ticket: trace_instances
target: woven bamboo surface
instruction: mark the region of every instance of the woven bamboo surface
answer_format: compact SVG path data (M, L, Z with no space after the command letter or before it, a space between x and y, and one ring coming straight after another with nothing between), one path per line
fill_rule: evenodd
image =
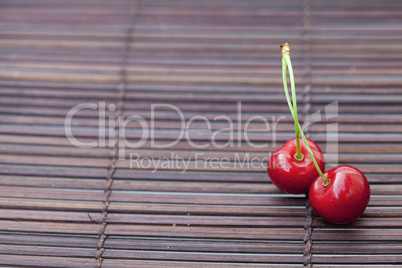
M0 6L0 266L14 267L313 267L383 267L402 264L402 15L402 2L396 0L374 1L284 0L278 1L186 0L68 0L2 0ZM293 125L282 90L280 44L289 41L296 78L301 122L318 110L323 117L307 129L308 135L326 151L329 126L338 126L339 163L354 165L363 171L370 182L372 194L369 206L361 218L350 225L332 225L315 215L304 195L284 195L270 181L263 166L252 168L237 165L236 155L263 158L293 136ZM104 103L115 107L113 111L106 109L106 116L140 116L151 125L151 104L170 104L182 110L186 121L199 114L213 120L214 116L225 116L235 123L235 146L196 148L185 139L168 148L155 148L148 139L140 148L130 148L112 138L122 133L106 120L106 146L88 149L75 147L67 138L64 127L68 111L80 103ZM130 165L129 157L132 152L143 158L172 157L172 153L187 160L200 152L206 157L229 158L227 169L199 165L193 160L184 174L181 167L153 170L155 166ZM72 133L81 142L99 141L99 111L94 109L82 109L72 119ZM156 110L154 142L164 144L175 140L180 132L181 122L175 110ZM277 125L275 137L259 120L250 124L249 139L259 146L276 139L276 146L256 148L247 143L239 132L249 118L261 115L269 119L283 117ZM194 120L188 133L196 145L211 142L211 134L202 120ZM129 123L126 138L134 143L141 138L141 124ZM324 107L338 100L338 116L326 116ZM210 125L213 131L228 127L228 120L216 120ZM222 146L230 138L225 131L215 137ZM335 154L327 154L327 163L334 161ZM124 160L119 158L120 149L125 149ZM242 116L236 114L240 101Z

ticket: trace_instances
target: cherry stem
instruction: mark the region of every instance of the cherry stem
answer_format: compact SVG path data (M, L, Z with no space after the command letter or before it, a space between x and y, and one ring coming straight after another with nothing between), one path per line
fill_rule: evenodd
M284 82L285 91L288 92L286 77L286 68L288 68L291 85L293 108L290 102L288 102L289 108L292 112L292 108L293 110L292 116L294 120L295 127L296 145L296 153L294 156L295 160L300 161L304 160L304 156L301 152L301 149L299 135L299 128L298 119L297 106L294 77L293 70L290 59L290 55L289 53L285 53L282 59L282 63L284 67L283 71L284 78L283 82Z
M316 160L298 121L296 98L296 94L293 71L290 58L290 52L289 45L290 44L286 43L281 46L282 50L282 72L283 82L285 93L286 99L291 113L294 120L295 124L296 139L297 151L294 157L297 161L302 161L304 157L301 151L300 147L299 134L300 133L315 167L320 176L324 182L324 186L329 185L330 181L329 179L325 177L318 165ZM289 75L291 83L292 96L293 102L293 106L289 95L287 81L287 68L289 71Z

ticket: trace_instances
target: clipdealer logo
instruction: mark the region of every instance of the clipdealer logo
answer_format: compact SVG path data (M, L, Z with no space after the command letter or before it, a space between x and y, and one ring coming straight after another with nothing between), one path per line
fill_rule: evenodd
M242 113L242 103L238 102L235 116L226 114L211 116L207 114L189 116L178 107L170 104L151 104L149 112L145 111L127 116L106 115L115 111L116 107L113 103L108 105L104 102L97 103L84 103L74 106L68 113L65 119L64 129L66 136L72 145L81 148L113 148L117 145L119 160L124 160L129 156L130 168L150 169L154 172L159 169L175 169L184 172L190 168L207 167L214 169L229 169L235 167L257 169L265 166L270 155L258 158L246 153L235 153L230 157L211 157L200 151L215 149L222 151L229 149L247 147L269 152L276 147L277 138L279 134L277 126L290 118L283 115L267 117L260 115L249 116ZM326 123L326 133L320 133L317 135L326 136L325 152L324 157L329 163L334 165L338 163L338 123L329 123L330 120L338 116L338 101L324 106L324 114L319 110L304 120L303 129L307 129L316 122ZM73 121L82 113L89 111L97 113L97 137L90 141L84 141L74 135ZM196 151L192 156L181 156L172 152L169 156L153 158L136 153L126 152L127 149L149 148L154 149L174 150L179 142L184 142ZM164 129L157 124L166 120L166 113L170 116L168 122L175 122L175 126L171 129ZM258 129L252 127L259 125Z

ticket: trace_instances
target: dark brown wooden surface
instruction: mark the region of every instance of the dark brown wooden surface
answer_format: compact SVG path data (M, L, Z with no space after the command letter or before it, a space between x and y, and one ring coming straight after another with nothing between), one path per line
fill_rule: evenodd
M402 2L395 0L374 1L284 0L278 1L202 0L84 0L0 0L0 266L15 267L310 267L384 267L402 264L402 15ZM326 151L327 124L339 123L339 163L355 165L364 172L371 184L372 197L365 213L357 222L342 226L329 223L315 215L304 195L285 195L271 183L264 166L250 168L238 166L236 155L263 158L293 136L293 125L282 90L280 44L290 42L296 80L301 122L318 110L323 114L322 120L310 126L306 133ZM106 123L106 147L86 149L75 147L66 137L64 125L67 112L78 103L100 103L116 105L115 111L106 111L106 116L141 116L151 125L151 105L163 103L174 105L181 110L186 121L199 114L211 120L212 132L229 126L227 121L212 121L215 116L222 115L233 120L236 134L252 116L262 115L269 120L285 116L277 125L275 137L260 120L251 122L249 139L258 146L276 139L276 145L265 148L252 147L240 136L235 135L236 147L197 149L184 139L169 148L155 148L149 140L139 148L130 148L108 137L121 131ZM204 157L229 158L227 169L198 165L193 160L184 174L182 167L153 171L155 165L130 167L129 155L134 153L143 158L172 158L171 153L188 160L201 152ZM165 144L175 140L180 132L181 120L173 110L161 109L155 112L155 144ZM72 133L83 143L97 140L99 132L98 111L87 109L79 112L72 122ZM192 140L199 145L210 142L212 137L203 121L194 121L190 126ZM140 124L130 123L125 136L133 142L141 138ZM325 118L325 106L339 100L338 116ZM231 136L221 132L215 139L224 145ZM125 161L118 158L118 149L125 149ZM237 115L238 101L242 106L242 116ZM328 154L326 161L331 164L334 155Z

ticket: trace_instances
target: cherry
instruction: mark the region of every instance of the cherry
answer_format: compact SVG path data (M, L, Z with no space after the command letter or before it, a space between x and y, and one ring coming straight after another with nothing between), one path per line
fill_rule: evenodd
M323 180L318 176L311 186L310 188L309 197L310 203L315 212L321 217L330 222L339 224L343 224L352 222L361 216L369 203L370 195L370 187L366 178L362 172L356 168L348 165L342 165L331 169L324 173L324 176L330 180L329 184L326 186L323 185Z
M318 215L330 222L342 224L352 222L361 216L368 204L370 197L370 187L366 178L362 172L352 166L344 165L331 169L324 174L325 163L320 149L315 143L306 138L298 121L297 114L296 93L295 88L293 71L290 59L290 48L288 43L281 46L282 50L282 67L283 83L287 102L295 124L295 130L296 138L287 142L272 155L268 162L268 172L273 183L286 192L291 193L300 193L305 192L309 189L309 198L311 206ZM287 84L287 70L288 69L290 78L293 101L290 100ZM300 144L299 134L304 143L302 148ZM305 157L307 151L310 158ZM310 179L314 175L316 179ZM314 173L313 165L316 171Z
M312 183L319 174L315 167L313 162L306 147L303 143L302 138L300 138L302 144L301 148L301 152L304 157L302 160L297 160L295 156L297 149L296 139L294 138L288 141L273 153L268 162L268 166L267 170L272 182L280 189L285 192L292 194L299 194L308 192ZM312 140L306 139L313 152L314 156L321 171L324 171L325 165L323 154L318 146Z
M311 184L318 174L326 181L322 173L325 167L324 159L320 148L312 141L306 139L298 121L296 95L295 85L293 71L290 59L290 47L287 43L281 46L282 52L282 65L283 83L286 99L295 124L295 138L287 142L281 147L273 153L268 162L267 170L272 182L280 189L288 193L296 194L305 193L309 190ZM287 69L289 70L289 74L293 101L290 100L287 83ZM302 140L299 138L301 133ZM304 142L303 146L300 145Z

